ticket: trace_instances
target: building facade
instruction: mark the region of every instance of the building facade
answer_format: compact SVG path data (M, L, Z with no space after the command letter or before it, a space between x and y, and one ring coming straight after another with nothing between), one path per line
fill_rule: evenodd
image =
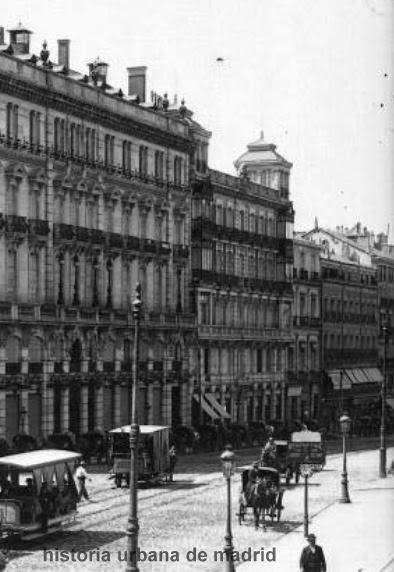
M345 409L351 414L356 432L362 422L362 418L368 416L371 406L375 407L379 404L382 375L378 367L379 360L378 351L379 336L378 325L378 294L376 274L376 268L369 253L338 232L317 227L303 236L321 248L321 291L322 325L321 362L324 376L321 401L322 423L335 431L341 412Z
M321 298L320 247L295 234L294 241L294 257L293 280L294 303L293 310L294 354L289 361L289 378L288 399L289 411L288 418L292 420L298 419L307 423L312 420L318 420L320 416L320 401L322 380L321 365Z
M77 435L95 429L105 430L129 421L133 324L130 307L138 280L142 285L143 301L138 412L140 423L189 423L190 413L188 362L195 324L190 303L190 174L196 150L182 108L178 117L169 116L166 96L144 104L145 68L128 68L130 96L108 84L108 64L97 60L90 65L87 75L71 69L68 40L59 40L59 60L54 63L45 43L39 55L30 53L30 32L21 25L10 31L10 40L5 45L1 31L0 43L0 436L10 441L19 432L40 438L52 433L71 431Z
M197 407L201 404L207 418L229 417L235 422L285 420L288 360L293 342L292 334L293 210L289 199L288 176L285 182L277 173L289 173L291 165L275 152L275 146L268 144L268 157L265 143L259 139L235 164L242 176L236 177L210 169L206 173L196 172L192 203L192 262L193 288L198 320L198 346L195 359L194 421L202 421ZM254 170L264 171L265 162L267 171L275 171L267 186L252 181ZM255 151L256 161L251 162L251 156Z

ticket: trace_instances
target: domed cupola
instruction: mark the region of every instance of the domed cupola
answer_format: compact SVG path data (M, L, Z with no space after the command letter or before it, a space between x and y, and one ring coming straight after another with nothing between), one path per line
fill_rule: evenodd
M276 151L276 144L268 143L264 140L264 132L261 132L259 139L247 145L247 151L240 156L234 163L239 176L247 177L252 182L274 189L278 190L281 196L287 197L289 190L289 177L292 164L286 160Z

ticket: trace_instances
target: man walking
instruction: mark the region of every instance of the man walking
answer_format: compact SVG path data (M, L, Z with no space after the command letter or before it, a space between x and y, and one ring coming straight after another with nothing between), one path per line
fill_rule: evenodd
M83 496L87 500L89 500L89 496L86 489L86 479L92 480L88 476L87 472L85 468L85 462L82 460L76 470L75 476L77 480L78 484L78 502L80 502Z
M304 547L301 554L300 563L300 572L326 572L327 568L325 559L322 547L316 544L316 537L314 534L310 534L307 536L308 546Z

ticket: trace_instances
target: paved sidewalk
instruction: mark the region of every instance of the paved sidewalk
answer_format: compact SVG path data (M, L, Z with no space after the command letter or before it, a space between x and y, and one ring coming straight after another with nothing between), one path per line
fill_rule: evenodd
M351 504L333 503L314 517L308 531L316 533L317 543L322 545L326 556L328 572L394 572L394 478L389 476L386 480L376 479L363 488L351 490ZM276 562L265 562L245 563L236 568L241 572L255 572L263 570L270 572L296 572L299 568L299 558L302 548L306 543L303 537L303 527L299 527L292 532L279 539L276 543ZM266 551L273 546L265 546Z

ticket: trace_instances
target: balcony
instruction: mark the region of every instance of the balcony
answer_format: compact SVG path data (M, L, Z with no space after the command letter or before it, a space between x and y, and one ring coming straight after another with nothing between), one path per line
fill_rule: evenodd
M29 362L28 367L28 373L31 374L41 374L43 371L43 363L41 362Z
M106 361L108 362L103 362L103 371L107 373L114 372L115 370L115 364L114 362L110 362Z
M122 249L123 247L123 236L120 234L112 232L108 232L107 235L107 242L109 247L111 248Z
M29 227L28 221L27 221L26 217L15 215L5 215L5 221L6 231L12 233L24 234L28 231Z
M189 246L181 244L174 244L173 247L173 251L174 257L183 258L188 258L189 254Z
M31 234L39 236L44 236L46 237L50 232L49 224L48 221L44 220L36 219L29 219L28 222L29 230L29 234Z
M171 249L169 243L165 241L156 241L156 250L159 255L169 255L171 251Z
M21 363L19 362L6 362L5 367L6 365L5 370L6 374L19 374L21 371Z
M134 236L127 236L126 241L126 247L128 250L132 250L139 251L140 249L140 241L138 237Z
M104 243L105 239L105 234L103 230L97 229L91 229L90 231L91 241L93 244L100 245Z
M156 244L154 240L149 238L141 238L140 241L140 249L145 252L150 253L156 253Z
M90 231L89 229L84 227L76 226L75 228L75 232L77 241L84 242L90 242Z
M73 241L75 238L75 228L73 225L62 223L55 223L53 226L55 238L59 240L64 240Z

